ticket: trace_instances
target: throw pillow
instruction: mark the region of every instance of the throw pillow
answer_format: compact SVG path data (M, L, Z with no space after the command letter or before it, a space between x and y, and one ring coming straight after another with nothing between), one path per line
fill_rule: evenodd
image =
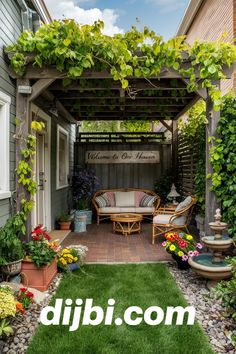
M133 191L129 192L115 192L115 198L116 206L119 207L135 207L135 192Z
M177 207L176 208L175 212L181 211L182 210L190 205L192 201L192 197L191 196L187 196L189 197L185 198L183 202L179 203Z
M110 207L115 207L115 197L114 192L107 192L105 193L104 194L104 195L108 200L110 204Z
M152 207L154 203L157 198L157 196L153 196L145 194L141 200L140 203L140 207Z
M107 197L103 194L104 195L101 195L95 198L95 199L97 203L100 208L107 207L111 206L109 201Z
M141 200L145 194L144 192L140 191L135 191L135 207L139 207L140 205Z

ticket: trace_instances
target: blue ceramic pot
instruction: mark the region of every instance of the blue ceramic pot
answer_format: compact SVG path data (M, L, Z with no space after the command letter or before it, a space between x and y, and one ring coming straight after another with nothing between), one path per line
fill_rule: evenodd
M72 263L68 265L68 267L71 271L75 271L75 270L79 269L79 265L76 263Z
M87 225L92 224L92 210L76 210L75 213L75 221L76 223L76 219L79 217L77 216L84 215L82 216L86 215L87 219L86 218L86 223Z

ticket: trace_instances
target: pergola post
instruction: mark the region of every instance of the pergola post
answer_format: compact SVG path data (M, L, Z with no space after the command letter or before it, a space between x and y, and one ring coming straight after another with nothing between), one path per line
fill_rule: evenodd
M22 159L21 150L25 148L26 144L26 139L30 131L31 118L30 115L30 103L27 94L23 94L19 93L19 86L30 86L30 81L27 79L17 79L17 83L16 106L16 117L17 121L15 138L16 136L16 168L20 160ZM22 185L17 182L18 177L16 174L16 205L18 212L21 208L21 200L24 198L29 198L29 196L26 192ZM26 237L27 238L29 237L29 233L31 229L31 216L29 216L26 225L27 230Z
M215 141L209 142L209 138L213 136L217 136L217 132L216 132L219 119L220 115L220 111L215 111L213 108L213 103L210 96L208 92L206 102L206 115L208 122L206 129L206 176L213 172L212 166L210 162L210 150L212 145ZM217 201L215 193L211 189L211 179L206 179L205 203L206 208L205 209L205 233L209 235L211 231L210 232L209 222L214 221L215 210L220 206Z
M173 120L172 125L172 168L174 181L176 182L176 181L178 177L178 120Z

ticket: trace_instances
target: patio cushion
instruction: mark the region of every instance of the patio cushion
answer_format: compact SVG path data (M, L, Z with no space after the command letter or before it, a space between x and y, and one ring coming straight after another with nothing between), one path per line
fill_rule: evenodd
M145 194L141 200L140 203L140 207L149 207L153 206L154 203L157 197L155 196L151 196L147 194Z
M103 208L99 208L99 212L102 213L107 213L105 214L114 213L120 213L120 209L122 208L118 207L101 207Z
M191 196L187 196L189 197L185 198L183 202L179 203L177 207L176 208L175 212L176 212L180 211L184 209L190 205L192 201L192 197Z
M108 199L104 193L103 195L101 195L95 198L96 201L99 207L109 207L110 205L110 203Z
M169 224L169 222L170 218L174 215L164 214L158 214L160 215L156 215L153 219L153 223L156 224ZM172 224L175 225L179 225L183 226L186 222L186 216L184 215L181 216L173 220Z
M139 214L146 213L153 213L155 209L154 207L136 207L135 210L136 213L141 213Z
M115 196L116 206L119 207L135 207L135 192L133 191L129 191L131 192L115 192Z
M135 213L135 209L137 208L134 207L120 207L120 212L123 213Z

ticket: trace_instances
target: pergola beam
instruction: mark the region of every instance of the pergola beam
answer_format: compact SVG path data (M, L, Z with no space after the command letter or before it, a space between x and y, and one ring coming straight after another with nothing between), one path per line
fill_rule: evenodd
M32 86L32 90L31 94L28 99L29 99L29 102L31 102L33 101L45 90L56 80L52 78L53 79L40 79Z
M67 121L76 125L77 121L72 115L64 106L60 101L56 99L56 98L50 91L46 90L43 93L43 97L47 99L50 102L55 103L56 108Z

